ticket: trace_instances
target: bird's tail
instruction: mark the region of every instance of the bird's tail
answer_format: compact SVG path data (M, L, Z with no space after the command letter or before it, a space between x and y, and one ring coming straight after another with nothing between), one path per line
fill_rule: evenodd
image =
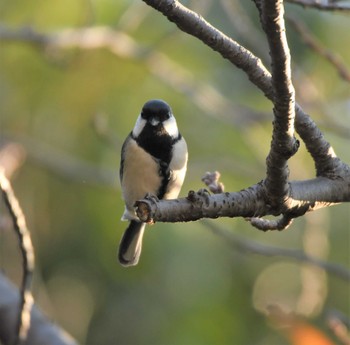
M121 265L126 266L133 266L137 265L140 257L142 246L142 242L144 231L146 225L147 224L132 220L127 228L124 233L119 246L118 258Z

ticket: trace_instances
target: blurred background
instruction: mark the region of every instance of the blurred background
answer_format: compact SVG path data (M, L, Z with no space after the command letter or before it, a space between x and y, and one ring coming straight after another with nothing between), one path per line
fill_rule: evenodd
M119 241L127 224L120 221L123 210L118 174L121 144L131 130L142 106L148 99L161 98L171 105L189 149L188 172L181 194L202 188L201 178L205 172L218 170L227 191L238 191L259 181L265 177L265 160L270 144L272 115L271 104L243 73L194 38L181 32L161 15L139 0L42 1L0 0L0 156L7 168L30 229L35 247L36 265L33 291L36 303L45 313L83 344L97 345L122 344L246 344L267 345L302 344L294 335L300 324L324 333L335 345L339 340L328 326L329 314L350 317L348 282L319 268L282 257L268 257L237 250L222 236L221 231L228 232L247 242L300 250L314 257L349 267L350 206L345 204L321 210L296 220L287 231L261 233L241 219L219 219L214 221L170 224L158 223L147 229L140 264L127 270L118 264L116 254ZM339 156L349 164L350 106L349 70L350 66L349 39L345 33L349 31L349 14L313 10L286 3L288 37L293 61L293 75L297 100L319 125ZM262 33L254 4L246 1L185 1L184 3L259 56L268 67L269 61L266 39ZM18 285L21 275L20 251L3 202L0 208L0 266L3 273ZM290 164L292 180L314 177L313 164L303 145ZM271 310L289 317L290 328L280 327L282 318L271 317ZM335 57L332 64L315 45Z

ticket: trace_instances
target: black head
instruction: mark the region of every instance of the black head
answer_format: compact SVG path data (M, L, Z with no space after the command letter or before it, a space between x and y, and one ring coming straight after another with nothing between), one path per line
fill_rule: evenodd
M160 122L164 122L165 121L171 117L172 111L170 107L165 101L157 99L153 100L151 100L145 103L141 111L141 117L147 121L147 120L154 119Z
M169 163L172 156L172 151L174 143L179 140L181 136L178 130L175 118L169 105L162 100L151 100L146 102L141 111L141 113L137 120L134 128L131 134L133 138L137 141L138 145L154 157L164 162Z

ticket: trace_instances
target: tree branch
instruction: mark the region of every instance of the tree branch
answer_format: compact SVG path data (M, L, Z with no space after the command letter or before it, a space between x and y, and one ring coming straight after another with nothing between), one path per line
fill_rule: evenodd
M17 320L17 309L20 302L20 294L17 288L2 275L0 275L0 342L9 345L14 343L15 337L14 331ZM77 343L71 336L48 320L38 309L34 304L31 310L31 324L25 344L30 345L77 345Z
M177 25L179 29L197 38L212 49L218 52L226 59L245 72L250 80L263 91L268 98L272 100L271 76L269 72L263 64L262 61L251 52L213 26L197 13L187 8L176 0L142 0L147 4L160 12L172 22Z
M159 201L152 198L136 202L137 213L142 221L187 221L196 220L203 217L216 218L220 216L235 217L261 217L267 215L284 215L279 221L253 221L257 226L279 228L283 225L287 226L292 218L303 215L307 212L342 201L350 201L350 168L339 159L316 125L294 100L294 89L291 83L290 54L286 40L281 4L268 0L267 4L257 1L263 26L268 33L272 62L272 77L257 57L233 40L215 28L196 13L190 10L175 0L142 0L159 11L182 30L199 39L245 72L250 80L264 92L266 96L274 102L275 124L274 135L267 163L267 189L264 183L259 183L240 192L211 195L202 192L190 192L187 198L170 201ZM294 137L294 111L296 115L295 122L296 129L306 145L315 162L317 179L288 183L287 161L296 150L298 145ZM278 181L277 187L273 184Z
M288 178L289 179L288 159L295 154L299 146L299 142L295 139L294 134L295 106L295 93L291 78L291 60L290 53L285 32L283 0L267 0L262 2L262 14L261 18L268 41L269 45L271 60L272 80L274 111L273 131L270 151L266 161L267 167L267 175L265 181L268 196L273 208L277 205L283 206L285 201L288 198L289 190Z
M264 92L267 98L273 100L273 92L270 73L263 64L262 61L251 52L229 37L214 27L198 14L187 8L175 0L143 0L145 3L159 11L171 21L175 23L181 30L197 38L230 62L245 72L251 82ZM325 176L334 177L334 170L341 170L344 164L336 156L331 146L325 139L323 135L311 118L310 118L296 102L295 106L296 116L295 126L296 130L300 136L314 160L317 172L317 176Z
M247 12L244 8L243 3L237 0L220 0L221 5L232 26L240 37L244 38L245 42L251 47L254 47L255 52L258 52L258 56L264 60L268 62L269 57L267 49L260 43L264 40L264 34L255 25L253 17L249 16Z
M337 71L340 77L345 81L350 82L350 71L345 64L340 56L324 46L310 31L305 24L301 22L301 21L294 17L288 16L287 20L292 26L300 35L305 44L310 47L313 51L321 56L330 62Z
M15 331L16 337L14 344L19 344L27 338L28 331L30 327L30 314L33 301L33 297L31 291L31 286L34 268L34 251L29 230L28 230L23 212L15 196L10 183L4 174L2 167L0 167L0 188L3 194L4 200L12 218L15 231L18 238L22 256L23 266L23 273L22 278L19 308L18 319Z
M263 182L261 182L238 192L225 193L210 195L208 191L202 190L198 192L190 191L187 197L173 200L160 200L150 197L137 201L135 205L137 214L141 221L146 222L183 222L194 221L202 218L235 217L253 218L269 215L277 216L281 213L279 209L274 209L268 202L268 200ZM290 217L295 218L303 215L308 212L332 205L341 202L350 201L350 175L346 181L338 180L331 180L322 177L305 181L294 181L290 182L290 191L291 195L288 200L288 210L284 212Z
M136 202L135 206L137 214L141 221L146 222L158 221L165 222L194 221L203 218L234 217L242 216L247 217L262 216L266 214L266 205L264 201L264 195L265 191L262 184L258 184L239 192L225 193L210 195L208 191L202 189L198 192L190 191L187 197L173 200L160 200L156 199L151 196Z
M290 3L300 5L303 7L313 8L315 9L327 11L350 11L350 6L349 4L345 4L343 5L339 4L339 1L335 0L328 1L328 0L324 2L324 1L321 2L317 0L286 0Z

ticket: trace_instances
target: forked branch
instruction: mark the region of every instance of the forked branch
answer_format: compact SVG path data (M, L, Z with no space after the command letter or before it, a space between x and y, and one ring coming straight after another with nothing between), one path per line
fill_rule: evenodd
M187 8L176 0L143 0L145 3L159 11L171 21L175 23L181 30L197 38L213 50L218 52L222 57L228 60L237 67L245 72L251 82L255 85L272 101L274 96L271 80L271 75L267 68L263 65L262 61L251 52L213 26L197 13ZM344 169L343 163L336 156L331 146L325 139L323 135L314 122L303 110L296 102L295 107L296 116L295 123L295 128L301 138L304 142L314 161L317 172L317 176L322 176L335 177L332 171Z

